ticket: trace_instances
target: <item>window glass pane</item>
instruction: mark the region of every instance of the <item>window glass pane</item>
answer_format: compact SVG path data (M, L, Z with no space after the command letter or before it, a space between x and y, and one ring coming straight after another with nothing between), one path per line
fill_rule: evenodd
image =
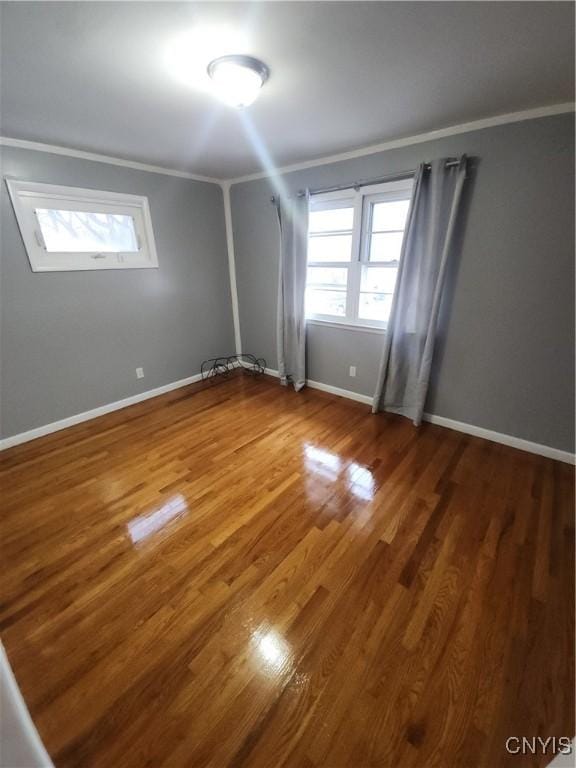
M307 274L307 284L331 286L347 286L348 268L316 267L308 267Z
M362 268L361 285L361 291L370 292L393 293L395 286L398 271L396 267L376 267L366 266Z
M309 233L333 231L352 230L353 226L353 216L354 210L351 206L326 210L310 211L309 218Z
M341 317L345 316L346 306L346 292L311 288L307 288L306 293L306 315L315 314L331 315Z
M372 232L380 231L401 230L404 229L409 206L409 200L400 200L402 201L381 202L373 204L372 225Z
M313 236L308 239L308 262L344 262L351 260L352 235L331 235L329 236Z
M392 301L392 294L376 293L360 293L359 316L362 319L381 321L387 321L389 317Z
M36 213L46 247L48 252L138 252L138 246L133 217L127 215L38 208Z
M394 233L384 233L372 234L370 240L370 252L369 261L399 261L403 237L403 232Z

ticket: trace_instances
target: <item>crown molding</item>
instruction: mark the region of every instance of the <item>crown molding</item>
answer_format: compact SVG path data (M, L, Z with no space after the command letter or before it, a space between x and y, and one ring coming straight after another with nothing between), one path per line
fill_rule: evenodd
M411 136L396 139L364 147L311 160L278 167L273 174L269 172L260 172L232 178L227 180L228 185L263 179L292 172L379 153L388 150L395 149L456 135L523 121L574 112L575 106L574 102L545 106L481 119Z
M4 146L41 152L76 158L143 171L177 177L202 182L216 184L222 187L222 179L199 175L164 167L124 159L51 144L0 136L0 146Z
M124 167L203 182L215 184L223 188L239 183L267 178L296 171L379 153L384 151L426 142L437 139L523 121L574 112L575 102L568 102L549 106L535 108L481 119L447 127L420 134L400 138L302 162L278 167L273 174L267 171L224 179L200 175L178 170L61 146L26 140L0 136L0 146L5 146L54 154Z

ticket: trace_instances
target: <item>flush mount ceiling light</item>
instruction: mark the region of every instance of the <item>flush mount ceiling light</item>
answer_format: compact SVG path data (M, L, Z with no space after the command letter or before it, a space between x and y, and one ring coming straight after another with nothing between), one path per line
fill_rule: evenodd
M261 88L268 78L269 71L266 65L258 59L243 55L228 55L214 59L208 66L207 70L219 98L226 103L237 108L245 107L253 103L257 97Z

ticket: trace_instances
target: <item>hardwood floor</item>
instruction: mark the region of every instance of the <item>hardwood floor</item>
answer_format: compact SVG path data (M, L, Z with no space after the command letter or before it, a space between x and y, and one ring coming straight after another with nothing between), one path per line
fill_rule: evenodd
M545 765L552 756L507 756L504 743L509 736L573 736L574 476L570 466L427 424L418 431L399 417L369 414L369 407L312 390L296 395L269 379L239 375L232 380L186 388L5 452L0 458L3 488L1 535L3 572L0 623L2 638L30 711L57 767L140 768L220 766L449 768L459 766Z

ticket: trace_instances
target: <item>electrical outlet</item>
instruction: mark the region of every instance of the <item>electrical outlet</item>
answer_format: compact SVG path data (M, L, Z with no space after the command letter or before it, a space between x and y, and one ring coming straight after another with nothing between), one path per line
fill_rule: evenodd
M136 375L138 379L144 378L144 372L142 367L138 367L137 369L136 367Z
M349 376L352 377L356 377L356 366L350 366L349 369Z

